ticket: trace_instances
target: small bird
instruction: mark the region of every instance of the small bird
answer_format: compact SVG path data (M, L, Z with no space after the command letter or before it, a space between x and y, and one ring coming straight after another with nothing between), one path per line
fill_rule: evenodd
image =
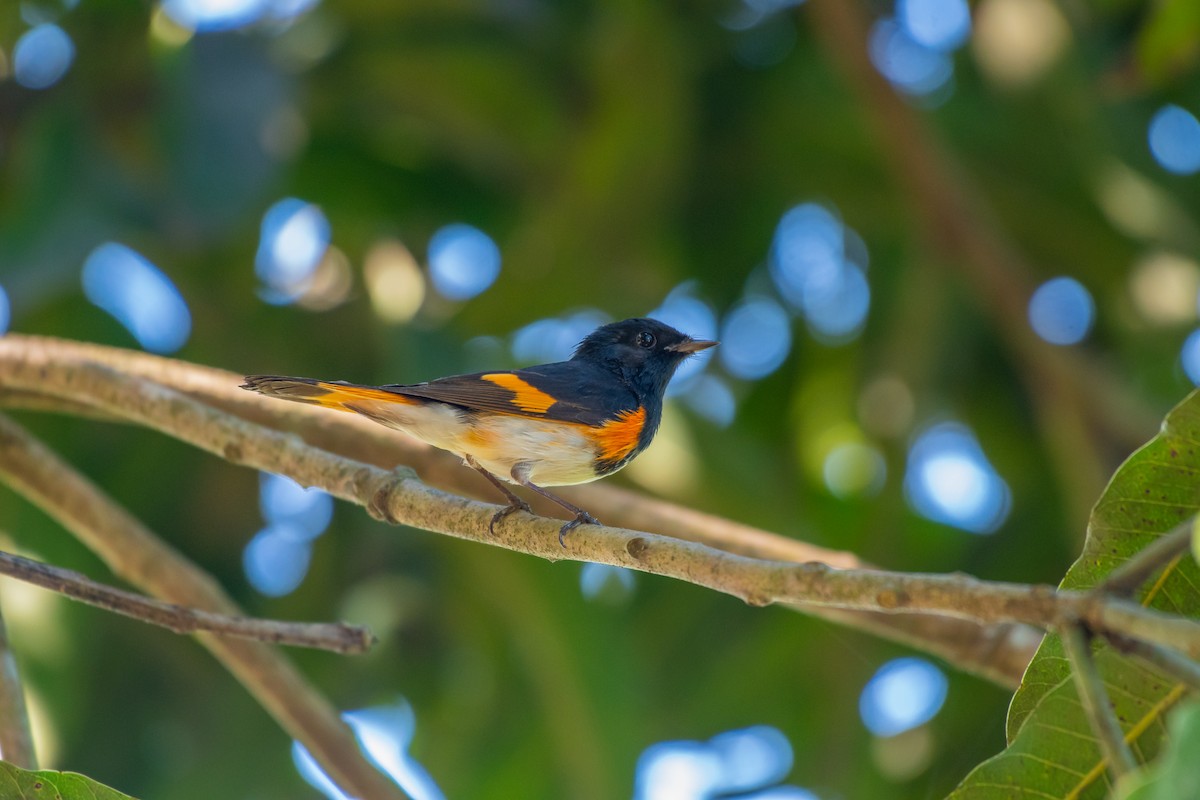
M560 527L559 542L565 547L564 536L579 524L601 524L594 516L543 487L585 483L620 470L650 444L660 424L665 390L676 369L687 358L718 343L692 338L657 320L637 317L601 326L582 340L570 360L521 369L453 376L411 385L368 386L337 381L263 375L247 376L242 388L269 396L357 413L463 458L464 463L484 475L507 499L507 505L493 516L489 529L517 510L533 513L529 505L503 483L520 484L573 512L575 518Z

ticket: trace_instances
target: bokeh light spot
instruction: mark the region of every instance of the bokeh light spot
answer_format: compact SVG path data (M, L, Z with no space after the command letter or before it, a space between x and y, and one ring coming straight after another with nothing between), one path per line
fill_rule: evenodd
M1034 293L1029 303L1028 312L1030 324L1036 333L1047 342L1059 345L1071 345L1082 341L1091 328L1096 310L1090 293L1075 279L1067 277L1058 277L1043 283Z
M789 304L803 313L814 336L828 344L835 344L849 340L861 332L870 304L870 292L864 270L868 255L865 245L855 232L845 227L831 211L816 203L805 203L788 210L777 225L771 247L768 264L772 278L778 291Z
M1181 364L1187 376L1196 386L1200 386L1200 330L1195 330L1187 337L1181 349Z
M728 313L723 321L719 354L722 364L731 375L746 380L756 380L772 373L782 365L791 348L790 320L780 304L766 297L752 297L741 302Z
M47 23L38 25L25 32L17 41L13 53L13 74L17 83L27 88L38 90L48 88L56 83L66 74L74 60L75 48L70 36L59 26Z
M444 800L445 796L425 768L409 755L408 749L415 735L416 723L415 714L409 702L401 698L397 703L347 712L341 716L354 732L361 748L372 762L389 775L412 800ZM311 785L331 800L351 800L348 796L339 790L329 779L300 742L294 742L292 748L293 761L300 775Z
M258 532L246 546L243 552L243 568L251 585L262 594L273 597L288 595L299 586L307 573L311 557L310 536L305 531L286 524L272 524Z
M886 737L894 736L928 722L937 714L945 700L948 686L946 676L934 664L919 658L907 657L893 660L881 667L869 681L861 694L859 706L861 718L868 729L875 735Z
M1 285L0 288L0 336L8 331L11 321L11 304L7 293Z
M896 86L909 94L921 96L930 95L947 86L953 75L953 65L949 56L943 52L929 48L912 39L902 26L892 19L884 18L876 22L872 29L868 46L871 59L876 68Z
M824 461L823 474L826 485L832 494L842 499L875 494L883 487L886 476L886 463L882 453L876 448L868 444L860 442L846 442L835 447L829 452Z
M717 317L711 306L694 295L694 282L688 281L674 288L659 307L650 312L647 316L665 323L694 338L711 340L717 338ZM685 359L677 370L667 390L667 397L690 391L693 381L706 367L712 356L712 350L706 350Z
M320 0L163 0L162 10L178 25L199 33L207 33L239 29L261 21L280 23L288 22L314 7Z
M444 227L435 232L429 243L428 256L431 280L439 293L450 300L466 300L476 296L491 286L498 276L501 268L501 253L494 241L480 229L461 223L456 223Z
M580 588L585 599L604 603L610 605L621 605L631 597L635 586L635 574L626 568L589 562L582 565L580 573Z
M970 10L965 0L897 0L896 7L897 18L907 34L915 42L925 47L941 51L950 51L963 44L971 33L971 21Z
M1129 289L1134 307L1146 322L1157 325L1168 326L1193 322L1197 317L1197 298L1200 294L1200 264L1191 258L1180 254L1166 251L1158 251L1149 254L1137 261L1130 272Z
M740 793L782 781L792 769L793 751L790 743L782 732L771 726L760 725L718 734L709 740L709 745L719 755L722 774L718 790L723 793Z
M638 760L634 800L690 800L711 795L714 788L719 785L721 764L719 756L710 748L699 742L664 742L647 748Z
M1162 107L1151 119L1148 129L1149 146L1153 156L1163 168L1175 174L1190 175L1200 170L1200 121L1190 112L1176 105L1169 104Z
M287 476L261 472L260 491L260 508L266 522L271 525L280 524L289 526L303 538L312 539L324 532L333 518L333 498L327 493L314 487L304 488Z
M697 800L701 798L736 796L756 800L771 798L775 800L815 800L815 795L793 786L778 785L792 768L793 748L782 732L772 726L758 725L716 735L707 742L685 741L660 742L645 749L638 761L634 799L639 800Z
M972 48L977 61L989 78L1004 86L1017 87L1030 83L1044 73L1060 56L1069 42L1070 27L1065 17L1052 0L982 0L976 9Z
M121 244L110 242L99 246L86 258L82 271L82 282L85 295L92 303L106 311L120 322L146 350L158 353L173 353L184 345L190 333L191 321L189 310L179 291L165 274L138 253Z
M306 292L313 280L316 271L327 251L331 235L330 225L324 214L317 206L296 198L286 198L271 206L264 215L260 232L260 241L255 260L255 272L264 285L258 292L265 301L275 304L285 304L293 302Z
M383 240L373 245L366 255L364 266L364 278L372 307L377 315L385 322L396 324L407 322L417 315L425 299L426 284L424 276L411 252L400 242L393 240Z
M991 533L1007 518L1011 503L1009 488L992 467L972 433L963 425L956 423L941 423L923 431L910 448L905 479L905 489L909 502L918 513L929 519L974 533Z
M725 381L713 375L705 374L700 376L689 385L687 391L683 396L684 402L698 414L719 427L727 427L733 422L737 411L737 402L732 391Z
M594 309L585 309L574 313L564 319L550 318L538 320L523 327L513 334L511 348L513 356L521 365L558 362L569 359L577 345L590 333L611 319L604 313Z

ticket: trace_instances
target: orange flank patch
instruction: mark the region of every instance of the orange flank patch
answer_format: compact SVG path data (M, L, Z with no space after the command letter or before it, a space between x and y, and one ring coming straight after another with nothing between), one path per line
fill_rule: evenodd
M603 461L619 462L628 457L637 446L646 420L646 411L644 406L632 411L623 411L616 417L593 430L593 435L599 447L598 458Z
M472 426L467 428L464 437L464 446L470 453L485 454L491 455L499 443L499 439L494 431L480 426Z
M544 414L557 402L555 398L531 385L516 375L505 373L483 374L481 378L513 393L512 404L525 413Z

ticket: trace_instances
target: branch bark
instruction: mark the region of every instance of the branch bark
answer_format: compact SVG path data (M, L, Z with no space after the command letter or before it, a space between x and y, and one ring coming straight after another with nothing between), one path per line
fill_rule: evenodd
M365 653L373 643L374 637L365 627L343 623L303 623L260 619L216 613L169 603L164 603L94 581L76 572L0 551L0 573L64 595L78 601L182 634L201 632L218 633L282 645L320 649L343 654Z
M1097 737L1101 750L1115 783L1137 769L1137 764L1112 707L1102 678L1093 659L1090 638L1080 625L1068 625L1061 632L1064 648L1069 661L1081 704L1092 728Z
M131 378L143 378L182 393L215 409L277 430L299 435L315 447L387 469L398 463L413 467L428 484L460 495L494 497L494 493L475 472L463 468L455 458L360 417L274 400L237 389L243 375L138 352L86 343L10 333L0 340L0 402L76 414L83 407L91 417L145 424L136 411L117 400L118 413L110 410L87 389L76 391L32 378L49 365L68 370L104 366ZM1009 688L1015 688L1041 639L1041 632L1020 624L988 624L921 613L889 613L791 605L787 607L932 653L965 670ZM676 538L705 543L724 551L756 558L801 563L815 561L846 568L867 566L852 553L830 550L604 484L568 488L563 494L580 505L601 510L604 520L625 528L654 530ZM529 499L536 511L557 513L556 508L536 496ZM187 438L166 418L158 429L177 438ZM18 371L27 376L24 385L14 384ZM103 372L93 379L103 383Z

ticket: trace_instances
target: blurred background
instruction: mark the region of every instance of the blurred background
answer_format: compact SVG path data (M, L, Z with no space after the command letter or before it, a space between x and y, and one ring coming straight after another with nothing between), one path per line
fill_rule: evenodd
M1195 222L1200 164L1200 6L1190 2L1007 0L613 2L300 0L16 0L0 5L0 328L147 350L226 369L388 383L561 359L597 323L647 313L723 345L680 371L657 443L613 482L906 571L962 570L991 579L1057 582L1081 545L1089 508L1114 468L1200 379L1200 233ZM251 614L301 620L345 619L371 625L381 642L367 657L292 654L414 798L926 798L944 795L973 765L1002 748L1007 691L915 652L778 608L756 609L700 588L594 565L555 564L380 522L281 478L245 472L147 430L25 413L19 418L225 586ZM43 766L74 770L146 798L291 798L339 796L258 706L194 642L5 582L0 595L29 688ZM110 580L101 563L35 508L0 490L0 532L24 553Z

